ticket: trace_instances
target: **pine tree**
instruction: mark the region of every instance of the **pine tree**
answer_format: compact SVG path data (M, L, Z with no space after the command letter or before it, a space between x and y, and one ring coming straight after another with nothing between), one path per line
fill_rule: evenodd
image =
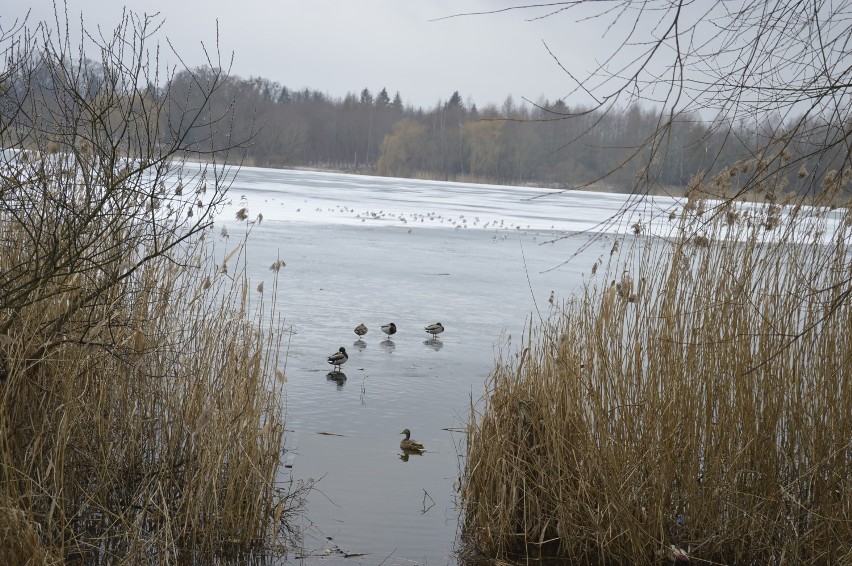
M376 98L376 106L382 108L387 108L390 103L390 99L388 94L386 88L383 87L381 91L378 94Z
M399 91L397 91L392 102L392 108L399 112L403 112L403 102L401 97Z
M446 108L463 108L463 102L461 97L458 91L454 91L448 102L446 104Z

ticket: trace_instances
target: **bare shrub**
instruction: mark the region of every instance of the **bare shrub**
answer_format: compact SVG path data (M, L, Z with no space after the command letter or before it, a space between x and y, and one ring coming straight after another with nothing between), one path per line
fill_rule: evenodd
M216 145L214 132L228 129L228 108L217 113L207 102L228 76L212 58L206 69L181 70L181 88L158 67L159 51L146 46L158 23L127 12L112 35L85 34L79 52L72 49L68 32L41 25L0 31L0 50L7 65L0 78L0 248L0 505L5 509L0 551L35 562L81 558L97 563L173 563L178 557L205 556L266 547L286 531L286 518L298 505L302 486L290 486L278 477L284 429L276 327L271 323L277 286L256 304L250 303L241 242L217 257L212 242L213 218L223 203L233 171L222 164L239 158L234 144ZM232 263L231 279L217 268L223 256ZM100 57L96 63L80 56L93 50Z

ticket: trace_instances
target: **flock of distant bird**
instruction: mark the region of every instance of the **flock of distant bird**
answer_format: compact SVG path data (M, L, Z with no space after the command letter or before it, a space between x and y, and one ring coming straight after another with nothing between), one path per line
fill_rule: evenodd
M404 434L405 438L400 443L400 448L406 453L411 453L422 454L425 450L424 446L419 442L410 439L410 431L407 427L399 434ZM340 366L347 362L349 357L344 347L342 345L337 351L328 356L327 362L333 366L335 372L340 370ZM435 338L445 330L441 322L427 325L424 329ZM394 321L381 326L381 331L389 337L397 333L397 327ZM359 338L367 334L368 330L367 326L362 323L353 329L355 333Z

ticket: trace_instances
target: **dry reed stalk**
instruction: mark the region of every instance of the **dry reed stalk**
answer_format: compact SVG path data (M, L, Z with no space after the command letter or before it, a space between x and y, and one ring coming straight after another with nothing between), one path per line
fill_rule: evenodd
M834 564L852 561L852 412L852 306L849 301L852 230L829 205L789 211L786 219L769 205L741 205L725 210L694 202L678 216L671 239L626 238L620 255L614 255L602 285L590 280L582 292L540 327L531 326L521 351L498 364L487 385L484 407L471 409L462 492L464 537L481 555L498 558L555 556L576 564L654 564L674 560L672 548L685 550L696 564Z
M47 549L39 536L40 526L27 516L25 512L18 508L7 497L0 497L0 555L7 564L15 564L61 565L63 561Z
M150 262L109 297L65 320L61 333L39 359L27 355L42 348L46 329L86 292L86 278L71 274L54 286L41 287L32 303L18 310L1 344L7 376L0 386L0 476L8 521L21 515L19 539L3 538L0 548L36 556L81 556L89 560L116 562L147 560L168 564L178 556L214 556L226 552L263 548L274 542L290 512L299 505L300 489L292 490L278 477L284 429L281 383L275 378L279 347L277 331L267 313L276 301L251 307L245 296L250 283L239 275L235 283L221 275L208 287L203 280L217 269L203 243L186 247L188 262L202 268L177 267L171 259Z
M77 50L59 9L54 20L30 29L23 21L0 35L5 67L0 98L3 115L0 126L0 322L0 504L27 539L38 525L38 544L59 558L102 564L199 562L234 551L255 550L275 542L301 492L277 477L283 433L283 408L278 373L278 329L274 323L275 291L255 305L250 299L243 240L224 258L214 257L212 225L225 202L233 170L224 166L245 140L211 102L228 80L212 48L207 68L163 70L150 44L160 26L156 17L125 11L112 33L81 33ZM183 108L179 126L166 118L174 108ZM92 65L75 54L96 53Z

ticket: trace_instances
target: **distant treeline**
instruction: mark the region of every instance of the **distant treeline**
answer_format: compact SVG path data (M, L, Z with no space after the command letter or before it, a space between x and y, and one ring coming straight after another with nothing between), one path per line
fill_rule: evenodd
M659 126L659 113L636 105L622 111L601 112L570 106L562 101L539 100L536 104L516 103L510 96L499 108L493 104L480 108L457 91L428 109L407 105L400 93L381 88L376 93L367 88L339 99L315 90L292 90L263 78L231 78L217 94L223 106L235 100L234 110L241 135L247 135L250 125L262 126L248 148L249 163L259 166L304 166L374 173L381 175L449 180L466 179L500 183L573 186L599 179L616 190L629 190L645 164L648 152L640 150ZM659 164L659 183L683 187L697 171L715 169L714 158L723 146L727 162L747 156L746 144L694 116L684 116L671 127L664 163ZM183 74L175 79L179 86Z
M641 176L647 185L677 190L687 186L697 175L711 175L731 165L780 156L782 145L785 159L802 159L811 180L831 169L833 159L808 164L806 158L815 144L838 143L838 156L842 155L843 129L818 124L819 118L797 118L786 124L780 115L762 117L750 123L709 122L696 114L678 116L669 126L662 128L659 111L635 105L608 111L572 106L561 100L518 104L509 96L499 108L491 104L480 108L457 91L428 109L407 105L401 94L382 87L375 93L368 88L337 99L315 90L293 90L264 78L230 77L216 96L222 106L233 102L239 134L246 135L251 124L262 126L246 151L251 165L274 167L313 167L364 172L390 176L570 187L597 181L615 191L633 190ZM792 176L787 185L792 190L804 190L805 184ZM176 87L190 76L186 73L176 76ZM656 147L654 158L649 147Z
M766 116L748 123L709 122L696 115L681 115L662 129L659 111L634 104L622 109L596 110L545 99L520 105L508 97L499 108L493 104L480 108L457 91L428 109L407 105L399 92L362 90L336 99L316 90L293 90L267 79L229 76L215 88L212 98L199 97L205 76L216 76L209 68L178 72L167 86L148 88L146 96L170 99L167 114L155 117L161 124L157 136L181 136L191 129L186 117L203 109L202 115L210 124L210 141L220 147L243 142L248 165L275 167L313 167L393 176L551 186L572 188L595 182L595 187L619 191L633 190L640 178L647 186L677 190L686 186L698 175L715 173L724 168L753 159L766 159L766 147L782 141L787 158L802 159L812 180L817 170L822 174L831 168L830 160L812 164L806 162L810 147L838 142L838 153L842 150L842 129L816 123L820 118L808 118L805 128L799 120L790 122L788 138L778 134L786 128L781 116ZM21 92L51 88L37 73L26 77L9 77L6 84ZM791 178L791 189L801 191L805 185ZM97 83L83 89L97 96Z

